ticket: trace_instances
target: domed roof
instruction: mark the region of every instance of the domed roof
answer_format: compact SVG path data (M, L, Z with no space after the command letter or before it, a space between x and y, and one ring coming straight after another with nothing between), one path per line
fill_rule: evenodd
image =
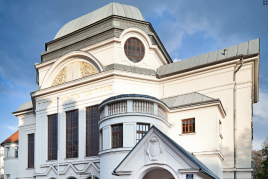
M19 107L17 111L20 111L28 109L33 108L32 101L27 101L29 102L26 102Z
M139 9L133 6L126 5L113 2L109 4L94 11L76 19L71 21L66 24L59 30L54 39L56 39L72 32L91 24L112 15L116 15L134 19L138 20L145 21Z

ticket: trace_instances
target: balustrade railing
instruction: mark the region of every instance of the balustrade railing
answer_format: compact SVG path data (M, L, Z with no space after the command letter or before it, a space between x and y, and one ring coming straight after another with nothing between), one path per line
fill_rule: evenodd
M122 113L126 113L127 111L127 101L121 101L119 102L113 103L108 105L108 113L109 117L110 115L114 115Z
M104 118L105 115L104 111L104 107L100 112L100 119Z
M138 100L134 100L133 103L133 112L146 113L150 114L154 114L154 103L146 101Z
M154 115L154 103L152 102L141 100L133 100L132 107L133 108L132 111L134 113L143 113L150 114ZM117 102L109 104L108 105L108 116L124 113L127 113L127 102L126 100L124 101ZM163 108L159 105L158 106L158 116L162 118L163 119L167 120L167 115ZM100 112L100 119L102 119L107 116L105 116L105 107L103 107Z
M163 108L158 105L158 116L166 120L167 120L167 115L163 109Z

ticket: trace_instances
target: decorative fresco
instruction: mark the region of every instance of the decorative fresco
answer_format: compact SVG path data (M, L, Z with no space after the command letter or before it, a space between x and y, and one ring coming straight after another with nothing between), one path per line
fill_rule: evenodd
M80 78L92 75L98 73L98 70L91 64L86 62L80 61L77 61L73 62L64 67L57 75L54 79L51 86L55 86L66 82L74 80Z

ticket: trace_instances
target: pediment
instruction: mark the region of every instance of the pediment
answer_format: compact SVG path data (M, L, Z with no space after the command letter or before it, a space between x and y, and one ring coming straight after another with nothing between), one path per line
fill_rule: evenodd
M163 135L157 131L153 129L151 129L141 140L123 161L116 170L121 171L133 171L133 167L134 165L137 169L147 165L157 164L162 165L176 165L177 169L198 168L194 163L190 160L180 151L168 141L167 141Z
M170 172L175 178L179 178L183 176L183 172L195 172L200 174L204 172L210 178L218 178L210 170L191 154L178 144L171 139L169 137L154 126L153 126L135 146L116 168L113 172L114 175L132 175L140 179L143 174L143 177L146 172L144 171L149 171L154 168L160 169L164 169Z

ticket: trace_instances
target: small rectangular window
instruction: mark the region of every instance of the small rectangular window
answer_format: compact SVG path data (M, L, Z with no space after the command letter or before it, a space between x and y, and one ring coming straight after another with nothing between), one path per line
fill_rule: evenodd
M78 110L76 110L72 111L66 112L66 158L77 158L78 156Z
M10 179L10 174L6 174L6 178L9 179Z
M149 129L150 128L150 124L137 123L136 130L137 131L136 136L136 142L138 142L146 133Z
M182 133L191 133L195 132L195 120L193 117L192 119L188 119L182 120Z
M116 148L123 147L123 124L119 124L117 125L113 125L112 128L112 148Z
M18 158L18 147L15 147L15 158Z
M35 141L34 137L34 134L28 134L28 168L34 168L34 139Z
M10 148L8 147L6 147L6 151L7 153L6 157L9 158L10 158Z
M53 114L55 115L49 115L48 118L48 160L57 160L57 134L58 129L57 120L57 114Z

